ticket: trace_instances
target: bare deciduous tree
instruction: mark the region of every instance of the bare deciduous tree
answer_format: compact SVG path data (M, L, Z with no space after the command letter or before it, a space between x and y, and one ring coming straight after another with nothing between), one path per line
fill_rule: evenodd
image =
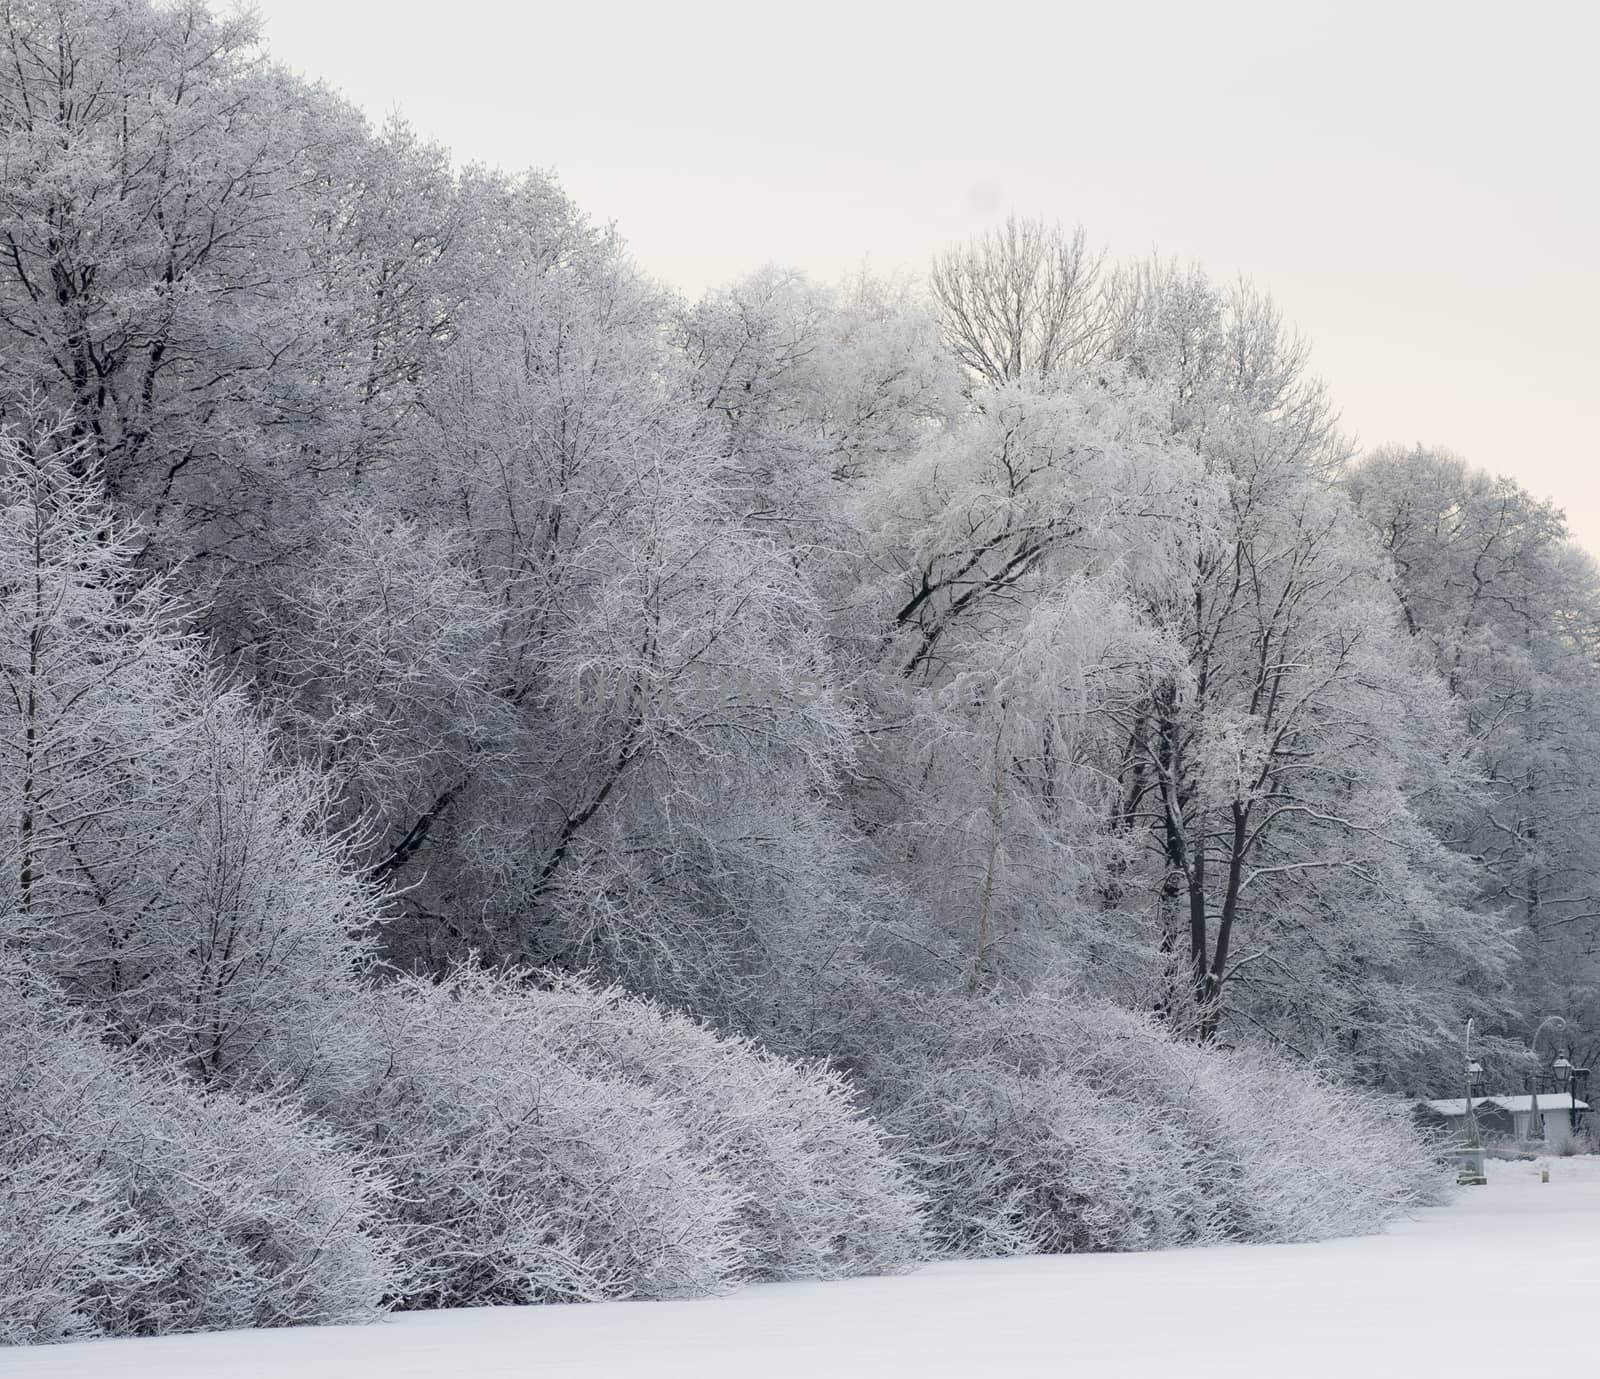
M1090 249L1083 228L1012 215L999 227L936 258L928 280L952 351L973 374L991 384L1044 378L1096 354L1109 320L1102 285L1103 251Z

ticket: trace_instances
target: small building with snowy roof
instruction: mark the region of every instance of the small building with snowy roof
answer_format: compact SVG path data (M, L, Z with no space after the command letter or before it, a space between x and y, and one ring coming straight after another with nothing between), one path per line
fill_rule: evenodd
M1486 1139L1504 1138L1526 1143L1541 1141L1550 1149L1559 1149L1573 1136L1574 1110L1579 1120L1591 1110L1590 1105L1568 1093L1474 1096L1472 1106L1481 1136ZM1424 1123L1463 1132L1467 1106L1465 1097L1421 1101L1416 1108L1418 1116Z

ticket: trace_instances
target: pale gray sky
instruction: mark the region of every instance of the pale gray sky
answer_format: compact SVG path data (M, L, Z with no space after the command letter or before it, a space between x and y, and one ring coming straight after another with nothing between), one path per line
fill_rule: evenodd
M1441 444L1561 502L1584 542L1599 553L1600 199L1600 5L1591 0L1151 0L1102 4L872 0L496 3L492 0L261 0L272 50L291 66L336 86L376 118L396 108L465 161L554 169L585 211L617 222L644 268L691 292L775 259L830 280L857 266L921 272L933 253L1012 209L1082 222L1118 256L1157 249L1265 284L1315 346L1314 360L1361 441Z

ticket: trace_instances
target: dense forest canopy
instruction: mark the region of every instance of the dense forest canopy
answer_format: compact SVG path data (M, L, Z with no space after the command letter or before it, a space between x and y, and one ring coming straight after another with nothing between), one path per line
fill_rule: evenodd
M1455 1091L1469 1017L1496 1072L1520 1080L1535 1028L1558 1015L1581 1063L1599 1039L1600 580L1550 505L1437 451L1352 452L1302 343L1264 291L1160 259L1116 262L1079 231L1018 216L938 258L924 282L859 277L832 287L774 267L689 302L654 280L548 176L463 167L397 119L375 130L337 96L274 67L249 19L140 0L5 0L0 38L0 754L0 976L21 1016L7 1038L137 1081L175 1125L232 1096L321 1168L321 1211L362 1226L379 1173L409 1206L400 1235L346 1240L347 1272L311 1301L214 1303L95 1315L110 1330L347 1316L379 1297L420 1305L701 1291L732 1279L885 1266L914 1253L924 1207L936 1249L1068 1248L1327 1232L1315 1212L1242 1225L1205 1153L1162 1152L1170 1197L1128 1208L1125 1181L1050 1198L1057 1160L995 1159L994 1088L1072 1162L1104 1162L1173 1132L1158 1114L1112 1108L1131 1074L1105 1048L1142 1048L1152 1103L1210 1076L1244 1112L1314 1067L1326 1117L1376 1114L1333 1080L1396 1092ZM491 1155L460 1140L481 1109L527 1094L605 1145L615 1176L502 1130ZM562 1201L650 1170L677 1161L679 1177L606 1205L615 1239ZM811 1202L804 1154L847 1160L859 1198ZM647 1107L716 1085L703 1119L663 1130ZM113 1164L93 1180L110 1231L126 1195ZM470 1178L472 1227L429 1206ZM744 1181L751 1134L786 1188ZM1067 1125L1053 1108L1100 1096L1104 1121ZM461 1232L513 1265L461 1265ZM919 1207L886 1146L911 1142ZM517 1205L522 1173L544 1193L537 1221Z

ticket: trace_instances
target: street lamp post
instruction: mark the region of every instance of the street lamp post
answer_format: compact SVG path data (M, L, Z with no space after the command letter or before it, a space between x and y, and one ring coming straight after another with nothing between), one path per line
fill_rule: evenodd
M1465 1148L1456 1152L1460 1163L1457 1180L1459 1185L1486 1185L1487 1180L1484 1169L1484 1153L1477 1125L1473 1102L1483 1070L1481 1064L1470 1055L1470 1043L1473 1021L1469 1018L1464 1048L1466 1080L1465 1114L1464 1118L1467 1143Z
M1558 1015L1551 1015L1544 1018L1536 1028L1529 1042L1529 1054L1536 1068L1529 1080L1530 1094L1530 1109L1527 1126L1529 1139L1536 1137L1543 1138L1543 1120L1538 1103L1539 1077L1537 1070L1537 1046L1539 1037L1545 1028L1553 1025L1559 1030L1565 1030L1566 1020ZM1564 1079L1561 1070L1563 1064L1569 1071L1571 1066L1562 1055L1553 1066L1558 1093L1563 1089Z

